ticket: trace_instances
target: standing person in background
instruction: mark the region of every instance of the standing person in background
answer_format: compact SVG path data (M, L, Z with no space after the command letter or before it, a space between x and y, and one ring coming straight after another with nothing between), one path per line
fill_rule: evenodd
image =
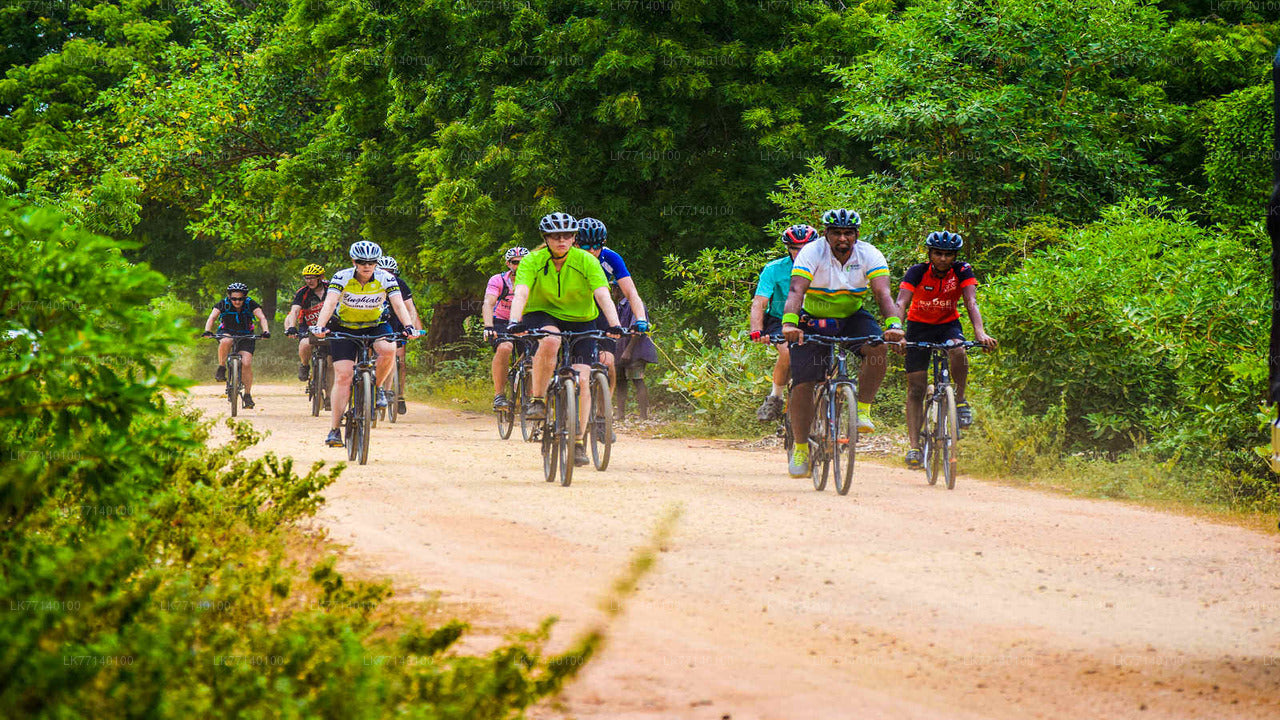
M750 311L750 339L760 343L769 343L772 336L781 334L782 320L790 287L793 264L796 256L805 245L820 237L817 230L805 223L789 226L782 234L781 239L788 254L769 263L764 267L760 275ZM757 418L762 422L772 422L782 419L791 370L789 346L784 343L774 343L777 355L772 375L772 390L757 411Z
M529 249L519 246L507 249L504 255L507 271L490 276L486 289L482 310L485 340L496 348L490 367L495 391L493 409L499 410L511 407L512 403L504 394L506 375L514 344L510 341L497 342L497 336L506 333L513 294L515 273L522 259L529 254Z
M214 337L213 322L220 319L218 333L236 335L252 335L255 318L261 323L263 339L270 337L268 321L260 305L248 296L248 287L242 283L237 282L227 285L227 295L213 307L207 319L203 337ZM215 379L220 382L226 382L226 358L233 349L241 355L243 392L242 399L244 409L251 409L255 407L251 392L253 382L252 359L256 346L256 339L224 338L218 344L218 366L215 372Z
M399 273L398 263L394 257L383 255L378 262L378 267L389 272L394 276L401 291L401 296L412 318L413 327L420 328L420 321L413 298L413 291ZM401 383L398 397L393 399L397 404L397 413L404 415L407 410L404 394L405 383L408 367L406 360L406 348L407 338L402 337L396 341L396 355L400 362L401 370ZM389 299L384 306L384 316L394 332L404 335L405 327L393 311Z

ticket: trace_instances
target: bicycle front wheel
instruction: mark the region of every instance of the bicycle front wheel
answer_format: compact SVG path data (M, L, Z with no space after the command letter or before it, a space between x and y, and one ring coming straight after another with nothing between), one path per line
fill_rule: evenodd
M578 411L577 382L571 377L565 377L560 387L556 417L556 429L560 484L566 487L570 485L574 468L574 452L578 429Z
M546 417L540 424L541 445L544 468L544 478L546 482L553 482L556 477L558 461L558 454L556 424L558 409L558 389L554 383L550 387L546 397Z
M357 414L357 436L359 440L357 462L362 465L367 464L371 431L373 425L375 381L372 373L364 371L361 375L360 383L362 391L361 407Z
M229 358L227 364L227 392L231 407L231 417L237 417L240 400L240 364L238 359L234 358Z
M528 373L520 372L515 375L515 381L513 385L513 401L515 405L514 412L519 415L522 434L523 439L527 442L531 442L539 438L538 428L540 421L531 421L525 417L525 411L529 403L529 388L531 380Z
M947 489L954 489L958 462L957 451L957 444L959 430L956 404L953 387L947 384L944 388L944 398L939 408L939 438L941 454L941 462L945 483Z
M851 487L856 456L856 447L858 442L856 394L851 384L843 383L836 388L831 426L834 431L833 454L833 465L835 486L839 495L846 495Z
M390 423L396 423L398 415L398 402L402 392L401 362L398 356L390 378L390 385L389 392L390 396L387 411L387 417Z
M828 477L831 456L829 450L827 394L825 385L819 385L815 390L813 409L813 417L809 431L808 443L810 451L811 473L815 490L821 491L825 489Z
M360 384L353 380L351 385L349 403L348 408L343 417L344 433L344 443L347 449L349 461L356 461L358 454L358 428L357 415L358 409L362 407L361 392Z
M607 469L610 457L613 433L612 426L612 401L608 375L605 371L595 370L591 373L591 407L589 432L590 436L592 458L596 471L603 471Z
M318 351L313 350L313 354L310 364L310 381L308 385L309 398L311 402L311 413L313 417L318 417L322 411L324 391L326 379L324 375L325 362L317 360Z

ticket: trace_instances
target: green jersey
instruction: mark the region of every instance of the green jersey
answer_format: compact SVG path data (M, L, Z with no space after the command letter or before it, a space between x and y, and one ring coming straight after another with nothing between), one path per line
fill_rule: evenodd
M515 286L523 285L529 288L529 297L523 312L545 312L561 320L572 322L594 321L599 312L594 296L594 290L609 287L606 275L598 259L588 252L576 247L570 248L562 268L557 271L549 250L544 247L533 252L521 260L515 276Z

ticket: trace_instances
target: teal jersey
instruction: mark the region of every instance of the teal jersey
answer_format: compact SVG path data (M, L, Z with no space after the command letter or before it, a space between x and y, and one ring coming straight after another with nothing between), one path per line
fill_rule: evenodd
M755 295L769 298L766 314L779 318L783 317L785 305L789 292L793 263L789 254L768 263L764 268L759 277Z

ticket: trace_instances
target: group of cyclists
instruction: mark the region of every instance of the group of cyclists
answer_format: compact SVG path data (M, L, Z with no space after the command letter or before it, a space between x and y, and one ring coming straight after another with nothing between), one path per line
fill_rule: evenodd
M948 231L933 232L925 239L929 262L913 265L904 275L896 300L891 296L888 264L882 252L859 238L861 217L849 209L832 209L823 214L823 233L806 224L792 225L781 234L789 255L768 263L760 274L750 312L750 338L761 343L774 342L778 350L771 391L756 413L761 422L775 421L788 411L792 428L810 428L813 417L813 389L828 373L829 356L819 345L804 342L805 333L833 336L882 338L884 343L864 343L855 350L863 359L858 374L858 433L875 432L870 410L887 371L887 343L910 342L946 343L957 392L957 412L961 428L971 425L973 412L965 397L967 358L957 306L962 298L979 344L993 350L998 342L986 333L976 299L976 279L972 266L956 259L964 238ZM919 437L930 352L920 348L905 349L908 392L906 407L910 448L904 459L908 466L918 469L924 460ZM793 478L810 475L808 437L797 436L788 465ZM870 293L886 323L884 330L864 305ZM905 328L900 316L907 315Z
M970 426L974 416L965 396L968 365L958 307L963 302L979 345L992 350L998 342L986 333L976 299L976 278L972 266L956 259L964 238L948 231L931 232L925 240L928 259L905 270L896 299L891 294L888 264L882 252L859 238L861 217L850 209L832 209L822 215L823 232L803 223L789 227L780 236L788 254L767 264L760 273L750 312L750 338L777 347L771 390L756 413L761 421L772 422L788 413L792 428L811 428L814 386L828 373L829 356L816 344L804 342L806 333L881 339L858 346L858 433L875 432L870 410L887 372L887 345L906 342L946 343L956 389L959 426ZM485 339L496 348L491 365L495 410L511 409L513 400L506 396L507 367L519 353L532 352L532 389L524 418L536 421L547 417L546 395L562 340L554 333L596 331L598 335L575 338L568 356L580 380L579 429L574 451L575 465L587 465L585 434L591 410L588 373L597 360L608 368L611 386L619 383L618 340L648 342L649 314L623 258L607 245L607 226L598 219L555 212L538 221L543 245L532 251L519 245L504 251L505 270L488 279L482 312ZM344 445L339 428L349 397L359 343L349 339L325 339L332 331L351 336L375 336L377 408L393 402L405 413L404 396L390 397L383 386L420 324L411 289L399 274L398 264L374 242L358 240L348 250L352 264L326 281L324 267L308 264L286 320L286 334L299 336L299 380L308 381L312 352L326 351L330 362L331 428L325 442L334 448ZM216 380L225 380L224 362L231 351L241 353L245 408L251 408L253 333L255 320L261 324L261 337L270 337L268 319L243 283L232 283L206 319L205 335L212 337L215 320L226 335L219 344ZM919 468L923 460L918 434L930 351L910 346L904 352L907 377L908 466ZM808 437L797 437L788 462L792 477L810 475ZM863 305L873 299L885 327Z

